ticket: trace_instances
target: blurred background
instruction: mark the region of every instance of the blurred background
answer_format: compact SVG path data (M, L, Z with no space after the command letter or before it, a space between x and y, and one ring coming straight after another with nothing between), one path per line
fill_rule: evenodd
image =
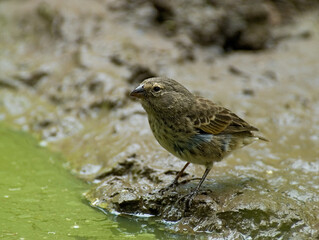
M6 213L1 220L0 237L25 237L24 233L39 232L36 227L15 227L15 218L22 215L31 222L36 220L33 214L52 217L52 209L37 214L35 209L25 216L21 212L25 203L25 182L40 183L27 192L35 197L44 186L39 179L47 181L51 175L59 179L70 172L75 176L62 182L72 182L68 188L73 189L75 210L82 204L84 215L78 212L67 230L61 228L59 237L74 236L102 239L107 229L110 237L121 239L125 237L164 238L172 237L184 239L188 233L190 238L269 239L313 239L319 237L319 46L319 0L203 0L199 1L179 0L172 1L160 0L46 0L0 0L0 139L0 160L3 176L0 190L1 206ZM210 99L230 109L258 128L271 143L257 143L237 152L215 166L204 187L208 192L198 202L198 206L187 215L181 214L180 209L166 208L174 203L179 192L174 197L160 196L153 190L168 184L184 163L169 154L158 145L149 128L146 115L139 103L127 95L142 81L151 76L166 76L177 80L194 93ZM201 177L203 170L202 166L191 166L184 178ZM24 158L25 154L13 155L19 152L47 151L45 157ZM16 197L16 206L8 205L11 191L22 191ZM23 134L9 129L21 130L32 134L39 141L31 140ZM89 204L103 210L105 215L96 211L91 215ZM78 235L75 221L87 227ZM46 148L59 153L64 157L51 157ZM47 226L42 226L46 237L53 237ZM57 212L65 210L65 201L55 208ZM45 172L53 164L59 166L50 173ZM30 208L38 204L36 196L29 204ZM196 181L191 181L184 190L192 188ZM138 217L156 215L155 220ZM6 222L10 216L15 216L10 223ZM89 223L82 218L96 219ZM6 211L18 207L19 211ZM89 189L83 198L80 194ZM61 198L58 194L51 199ZM100 222L108 222L107 227ZM52 192L64 191L51 189Z

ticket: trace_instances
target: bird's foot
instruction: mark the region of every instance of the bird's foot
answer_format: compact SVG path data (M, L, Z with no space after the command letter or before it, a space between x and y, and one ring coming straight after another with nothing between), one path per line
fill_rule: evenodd
M179 183L177 181L173 181L172 183L165 187L159 190L159 193L163 194L173 188L177 186L178 186Z
M193 202L193 200L196 196L197 195L197 191L194 191L181 197L176 201L175 205L178 205L181 201L184 202L185 206L185 211L189 209L191 206Z

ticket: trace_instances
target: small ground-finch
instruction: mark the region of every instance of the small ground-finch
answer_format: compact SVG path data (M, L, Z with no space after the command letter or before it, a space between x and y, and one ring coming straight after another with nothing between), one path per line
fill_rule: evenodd
M177 184L179 178L190 163L204 165L206 169L199 183L195 189L190 195L191 200L196 195L214 163L220 161L234 150L249 144L258 139L265 140L267 139L253 134L258 130L229 110L216 104L209 100L204 98L195 96L183 86L174 80L162 77L145 79L130 95L140 99L143 107L147 113L150 126L155 137L162 147L177 157L187 162L183 168L177 175L172 185Z

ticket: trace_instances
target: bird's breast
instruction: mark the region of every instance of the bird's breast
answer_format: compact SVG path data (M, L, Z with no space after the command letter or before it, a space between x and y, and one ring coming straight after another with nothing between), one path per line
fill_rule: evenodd
M187 127L184 122L178 121L173 121L170 119L161 118L150 116L149 117L149 123L152 131L154 135L157 140L165 149L174 154L174 147L177 143L182 142L186 142L189 137L192 133L191 129L187 129Z
M149 123L153 133L155 137L162 147L180 159L198 164L206 165L213 160L211 159L216 157L220 154L216 152L214 148L211 147L213 143L213 134L200 134L187 128L181 124L182 125L175 125L167 120L155 119L153 117L149 117Z

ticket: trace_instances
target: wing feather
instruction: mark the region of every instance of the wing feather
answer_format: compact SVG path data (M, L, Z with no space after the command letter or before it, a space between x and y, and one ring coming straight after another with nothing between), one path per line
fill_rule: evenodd
M258 129L252 126L245 121L229 110L223 107L217 105L210 101L206 99L200 98L196 98L195 110L196 114L192 115L191 119L194 124L194 126L200 130L210 134L230 133L250 131L258 131Z

